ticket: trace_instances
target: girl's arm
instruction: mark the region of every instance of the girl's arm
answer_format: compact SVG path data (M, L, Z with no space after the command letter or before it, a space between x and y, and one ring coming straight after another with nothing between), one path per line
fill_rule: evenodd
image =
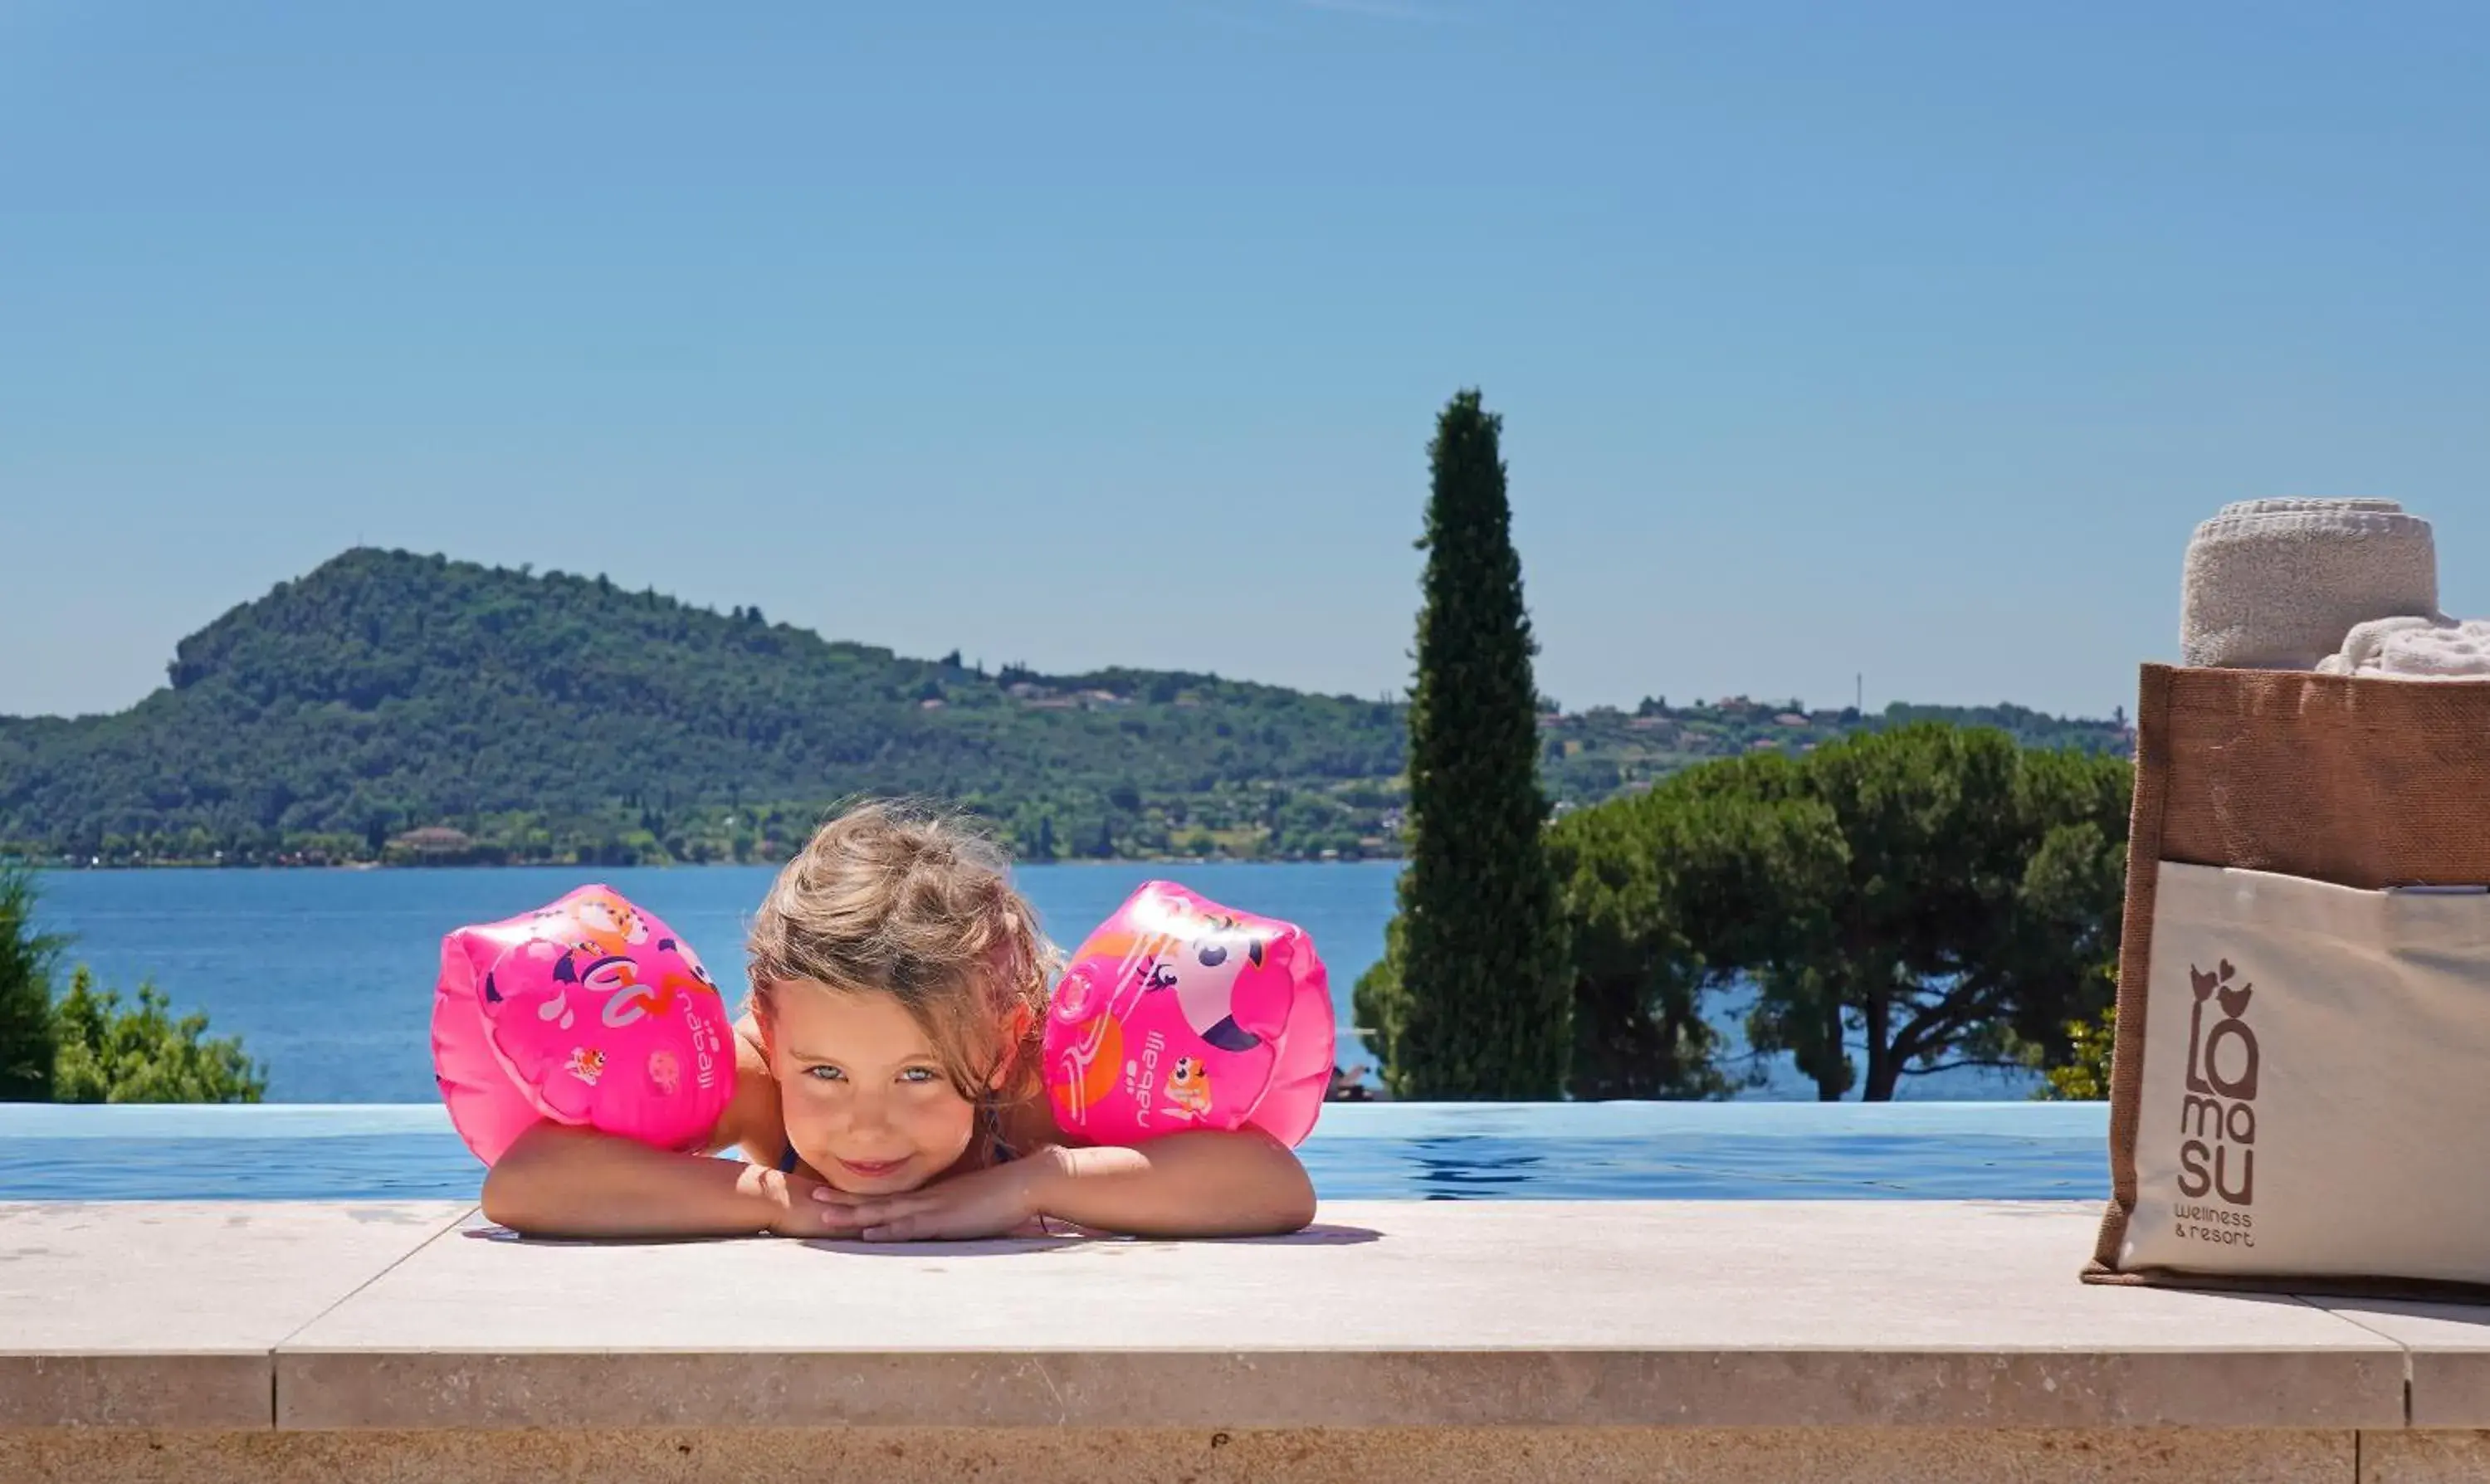
M668 1151L594 1131L542 1121L523 1134L488 1171L481 1195L486 1218L527 1236L589 1237L756 1235L766 1233L793 1236L854 1235L849 1199L833 1191L819 1199L813 1192L827 1188L803 1176L730 1159ZM739 1145L759 1159L772 1159L779 1148L755 1130L783 1136L773 1088L756 1048L739 1035L737 1093L706 1146L710 1151Z
M814 1236L855 1234L845 1201L814 1199L817 1181L737 1160L656 1149L625 1138L545 1122L523 1134L485 1176L481 1207L487 1219L526 1236L579 1237L763 1235Z
M1131 1148L1049 1146L1028 1158L1031 1205L1036 1213L1086 1228L1146 1237L1273 1236L1301 1230L1315 1219L1317 1202L1310 1179L1292 1151L1259 1130L1181 1132Z
M1092 1230L1159 1238L1278 1235L1300 1230L1314 1219L1317 1202L1310 1180L1292 1151L1259 1131L1178 1133L1133 1148L1078 1147L1061 1132L1042 1100L1009 1120L1008 1143L1029 1153L1010 1162L943 1179L913 1193L857 1203L852 1213L868 1240L980 1237L1011 1234L1038 1215Z

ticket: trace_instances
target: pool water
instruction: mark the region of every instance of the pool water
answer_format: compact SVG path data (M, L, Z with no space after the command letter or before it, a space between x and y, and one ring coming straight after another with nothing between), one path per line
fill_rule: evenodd
M1338 1200L1554 1200L2087 1199L2108 1194L2105 1104L2019 1103L1852 1104L1332 1104L1300 1152L1322 1198ZM215 1106L0 1106L0 1200L267 1200L475 1199L481 1172L436 1104Z

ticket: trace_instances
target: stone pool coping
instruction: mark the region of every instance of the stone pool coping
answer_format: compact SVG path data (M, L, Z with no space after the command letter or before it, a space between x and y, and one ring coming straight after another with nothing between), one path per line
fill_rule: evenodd
M1270 1242L1002 1241L883 1248L773 1240L587 1244L519 1241L458 1203L0 1203L0 1479L534 1481L569 1476L750 1481L753 1477L1335 1479L1934 1480L2475 1479L2490 1475L2490 1310L2081 1287L2097 1203L1837 1202L1329 1203L1312 1231Z
M451 1203L42 1203L0 1206L0 1428L350 1429L994 1427L1337 1429L1381 1427L2490 1429L2490 1309L2082 1287L2075 1278L2098 1218L2094 1203L1779 1202L1752 1203L1376 1202L1328 1205L1310 1232L1265 1242L1029 1240L880 1247L774 1240L588 1244L520 1241Z

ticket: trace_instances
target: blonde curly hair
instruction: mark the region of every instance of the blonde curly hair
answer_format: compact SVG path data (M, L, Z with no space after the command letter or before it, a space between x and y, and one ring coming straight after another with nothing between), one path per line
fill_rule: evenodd
M968 818L911 801L871 801L849 808L825 824L776 877L752 924L746 944L753 1008L766 1017L774 995L798 980L838 992L890 994L900 1002L934 1045L945 1075L965 1098L993 1108L1035 1097L1041 1089L1040 1044L1051 985L1061 956L1038 930L1034 913L1009 883L1007 855Z

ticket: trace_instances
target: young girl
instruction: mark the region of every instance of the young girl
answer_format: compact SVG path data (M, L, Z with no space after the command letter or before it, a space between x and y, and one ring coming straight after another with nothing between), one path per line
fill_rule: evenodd
M738 1149L747 1163L672 1152L592 1131L543 1122L523 1135L487 1173L481 1205L488 1219L530 1236L618 1237L767 1234L888 1240L981 1237L1014 1233L1051 1219L1082 1228L1159 1237L1261 1235L1295 1231L1312 1220L1316 1202L1307 1176L1289 1149L1259 1131L1175 1133L1134 1148L1081 1148L1055 1123L1038 1059L1054 951L1037 934L1033 914L1009 886L1001 856L977 835L935 816L876 803L827 823L776 878L749 935L751 1004L737 1028L737 1089L705 1151Z

